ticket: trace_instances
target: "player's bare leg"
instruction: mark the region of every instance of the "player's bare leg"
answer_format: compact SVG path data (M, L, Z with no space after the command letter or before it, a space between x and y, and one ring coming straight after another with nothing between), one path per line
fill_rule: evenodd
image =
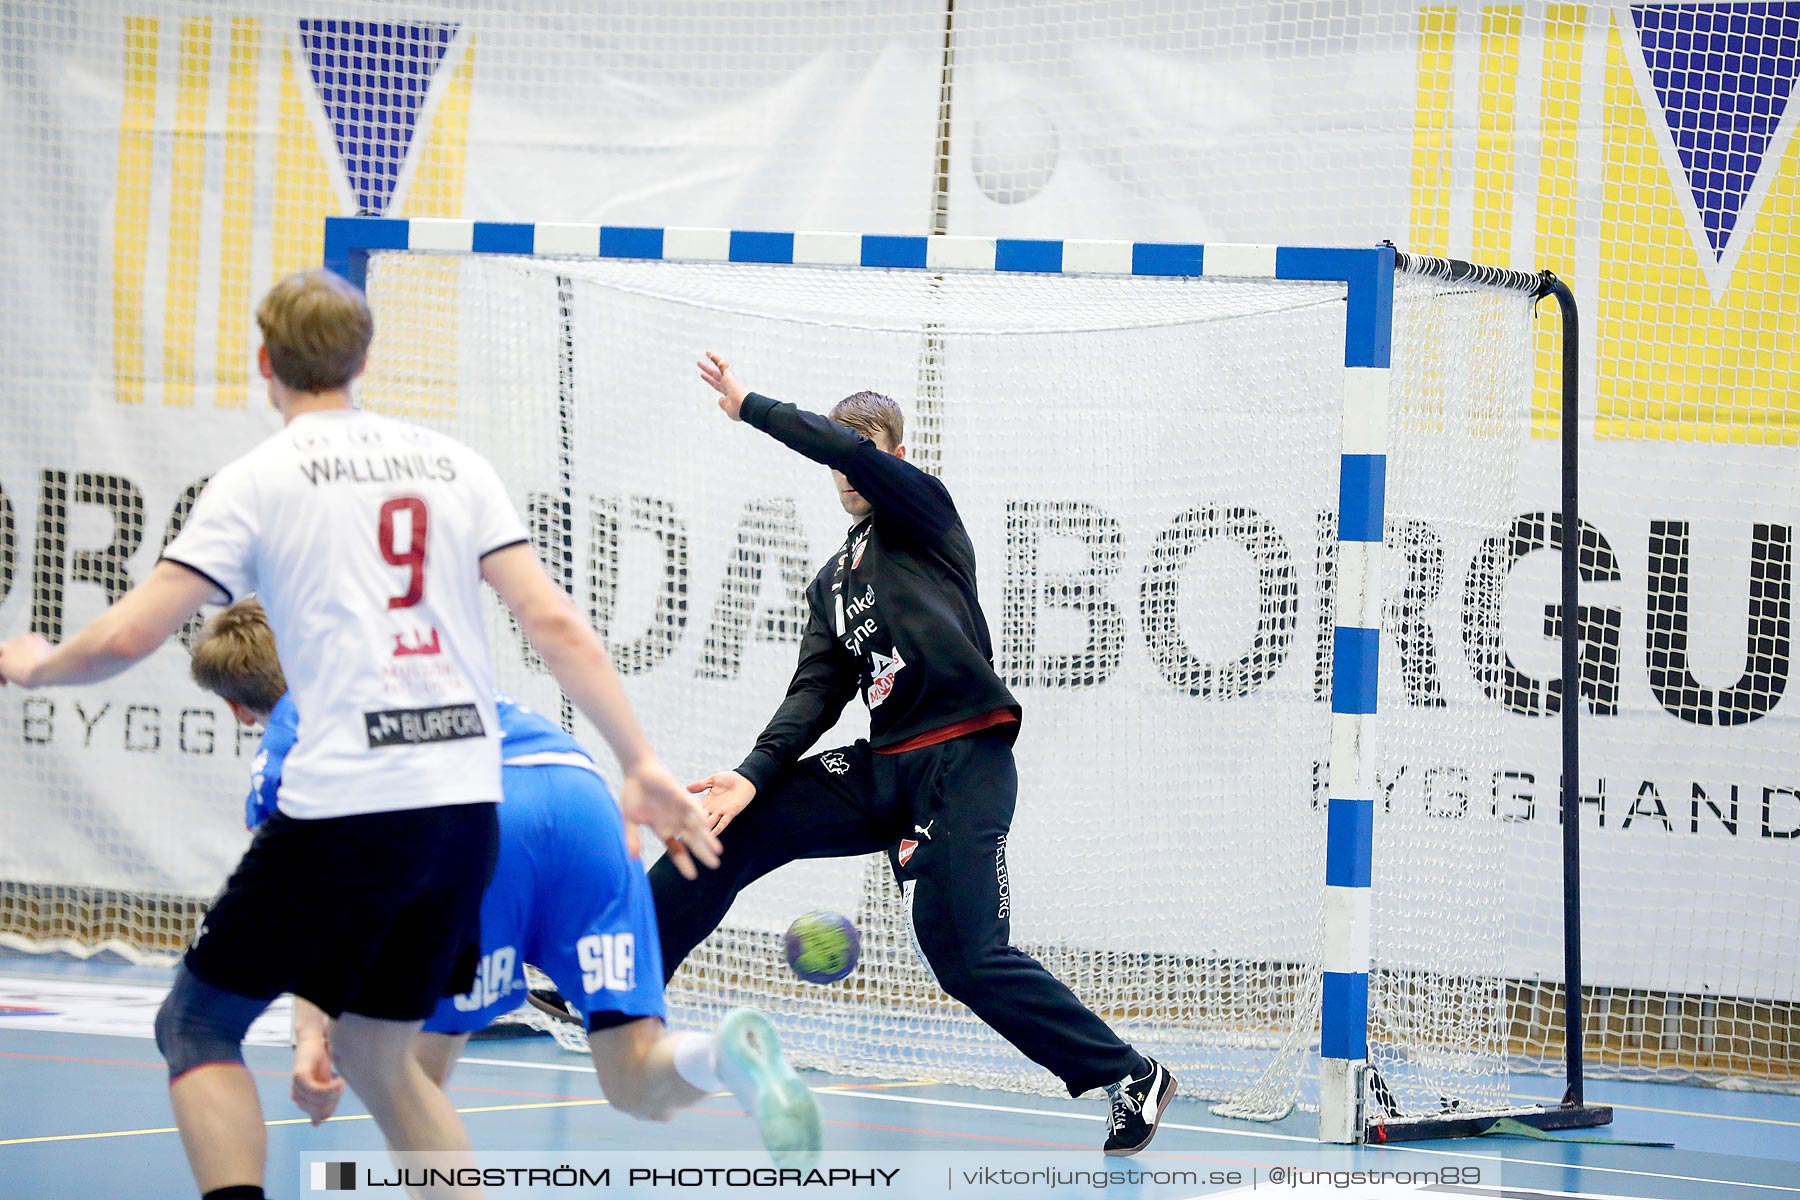
M422 1022L385 1021L345 1012L335 1023L333 1033L336 1062L346 1081L367 1106L392 1151L440 1154L443 1167L476 1165L465 1128L445 1092L432 1081L412 1050ZM417 1193L433 1200L480 1200L480 1188L431 1187Z
M667 1121L679 1110L690 1106L709 1094L682 1077L675 1062L677 1045L696 1034L667 1034L661 1020L650 1016L590 1034L589 1043L597 1079L609 1103L622 1114L645 1120ZM422 1032L414 1042L414 1056L429 1079L444 1086L468 1041L468 1035L451 1035Z
M730 1090L756 1122L763 1142L777 1166L807 1168L815 1165L822 1146L821 1120L816 1100L787 1063L769 1019L755 1010L739 1009L729 1013L715 1034L666 1033L662 1020L650 1016L590 1033L590 1048L603 1092L618 1110L641 1119L662 1121L714 1091Z
M445 1085L456 1063L467 1046L469 1035L465 1034L454 1035L428 1032L421 1032L414 1042L413 1055L429 1078L440 1087Z
M603 1094L622 1113L645 1120L667 1121L680 1109L693 1104L708 1094L683 1078L676 1065L676 1046L694 1034L667 1035L661 1019L645 1017L589 1034L590 1051Z
M201 1194L232 1186L261 1186L266 1158L266 1133L255 1083L247 1067L236 1063L212 1063L192 1068L170 1083L170 1097L183 1146Z

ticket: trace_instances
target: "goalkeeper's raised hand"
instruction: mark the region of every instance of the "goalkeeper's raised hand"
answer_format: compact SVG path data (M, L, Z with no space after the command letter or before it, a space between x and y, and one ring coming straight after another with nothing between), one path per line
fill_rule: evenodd
M749 391L738 379L730 366L721 356L710 350L697 362L702 379L714 390L720 394L719 407L732 421L742 421L741 407Z

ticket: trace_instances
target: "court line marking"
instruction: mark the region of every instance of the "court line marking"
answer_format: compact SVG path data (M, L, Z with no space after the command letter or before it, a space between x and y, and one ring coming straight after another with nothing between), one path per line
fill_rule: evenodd
M127 985L157 988L167 991L172 981L172 971L164 971L161 979L154 980L128 973L139 970L155 970L156 968L127 967L125 974L99 975L45 973L41 969L23 973L6 969L5 951L0 948L0 979L11 979L44 983L67 982L83 982L114 985Z
M1695 1182L1800 1195L1800 1187L1582 1164L1552 1163L1405 1145L1386 1145L1367 1148L1515 1165L1530 1162L1542 1166L1678 1182ZM894 1095L863 1085L829 1085L813 1091L895 1103L1097 1122L1104 1119L1098 1114L1065 1112L932 1098ZM1164 1121L1164 1127L1203 1134L1319 1145L1315 1138L1262 1131L1239 1130ZM44 1136L0 1140L0 1146L179 1132L167 1127L148 1129ZM563 1101L456 1109L465 1114L606 1105L605 1099L578 1099ZM529 1063L515 1060L463 1058L460 1062L528 1069L587 1072L592 1068L567 1064ZM308 1117L264 1121L266 1127L309 1123ZM369 1120L368 1114L350 1114L331 1121ZM904 1086L931 1086L930 1081L922 1081ZM5 1057L54 1057L9 1054ZM1680 1110L1667 1110L1678 1116Z
M1607 1106L1620 1110L1644 1112L1706 1120L1720 1120L1800 1129L1800 1121L1621 1103L1608 1102ZM62 981L139 984L147 981L131 977L70 975L16 974L0 966L0 978L20 978L29 981L57 982ZM529 1063L515 1060L466 1057L459 1061L473 1064L586 1073L591 1067L556 1064ZM936 1080L858 1085L833 1085L813 1091L850 1091L937 1086ZM1519 1094L1516 1099L1538 1103L1559 1104L1562 1097ZM0 1057L58 1057L0 1053ZM71 1057L68 1061L104 1062L97 1059L78 1059ZM1246 1132L1238 1136L1254 1136Z
M1744 1117L1723 1112L1691 1112L1685 1108L1654 1108L1648 1105L1606 1105L1610 1108L1623 1108L1629 1112L1654 1112L1672 1117L1695 1117L1712 1121L1739 1121L1750 1124L1774 1124L1783 1128L1800 1128L1800 1121L1781 1121L1775 1117ZM840 1094L909 1087L939 1087L930 1078L910 1083L835 1083L813 1088L814 1092L830 1092ZM573 1067L564 1063L533 1063L512 1058L470 1058L465 1056L457 1060L489 1067L516 1067L523 1070L574 1070L584 1072L591 1067ZM1264 1133L1253 1130L1222 1130L1210 1124L1187 1126L1172 1124L1171 1128L1191 1128L1205 1132L1225 1132L1237 1137L1273 1137L1308 1142L1317 1140L1285 1133ZM1537 1103L1561 1103L1561 1097L1543 1096L1516 1096ZM991 1112L1045 1112L1040 1108L1006 1108L996 1105ZM946 1099L940 1105L958 1105L965 1102Z
M1713 1119L1800 1128L1800 1121L1796 1121L1731 1114L1701 1112L1689 1110L1609 1102L1593 1102L1616 1109L1704 1119ZM1519 1095L1516 1099L1553 1104L1560 1104L1561 1097ZM1785 1095L1785 1093L1772 1093L1776 1095Z
M179 1133L176 1126L140 1129L39 1136L0 1140L0 1146L73 1141L147 1135ZM609 1101L602 1098L583 1098L549 1102L457 1108L458 1114L472 1114L609 1105ZM274 1127L310 1124L310 1117L264 1120L264 1127ZM369 1113L332 1116L325 1123L373 1120Z
M511 1067L527 1069L578 1073L592 1075L595 1069L591 1063L579 1065L569 1064L537 1063L513 1060L465 1056L457 1060L459 1064Z
M459 1064L466 1064L538 1070L592 1074L593 1070L591 1064L583 1065L532 1062L523 1060L498 1059L465 1055L457 1060ZM934 1081L902 1081L853 1084L826 1085L812 1088L815 1093L833 1093L859 1091L877 1091L938 1086Z
M1370 1148L1375 1149L1520 1165L1525 1165L1680 1182L1693 1182L1785 1193L1800 1193L1800 1187L1591 1165L1512 1159L1502 1156L1440 1150L1404 1145L1390 1145ZM839 1090L840 1095L888 1102L1096 1122L1104 1119L1098 1114L1065 1112L897 1095L867 1090ZM174 1126L133 1130L42 1136L0 1140L0 1146L102 1139L106 1138L178 1133ZM1219 1136L1318 1144L1315 1138L1258 1131L1239 1131L1165 1121L1163 1127ZM461 1115L608 1105L605 1099L579 1099L562 1101L457 1108ZM1053 1146L1058 1143L1035 1143L1019 1138L876 1126L883 1129ZM266 1128L311 1123L308 1117L264 1121ZM329 1121L356 1121L373 1119L367 1114L348 1114ZM832 1121L828 1124L853 1125L857 1123ZM528 1064L555 1068L555 1064Z
M166 1070L166 1064L161 1061L106 1059L78 1056L33 1054L9 1052L0 1052L0 1059L8 1058L41 1061L66 1062L90 1065L133 1066ZM520 1091L485 1087L452 1081L446 1089L490 1094L523 1096L549 1100L570 1100L582 1098L563 1095ZM273 1078L288 1078L291 1074L290 1070L276 1070L245 1067L254 1076ZM458 1061L476 1061L497 1062L503 1060L474 1060L462 1059Z
M1747 1123L1800 1128L1800 1121L1727 1114L1710 1113L1679 1109L1615 1103L1605 1105L1620 1110L1647 1112L1704 1119L1718 1119ZM584 1072L590 1067L503 1059L465 1057L459 1062L524 1069ZM829 1085L813 1088L814 1092L831 1093L939 1086L935 1081L912 1081L896 1083ZM1534 1102L1559 1103L1560 1098L1519 1095L1517 1099ZM1251 1131L1230 1131L1236 1136L1252 1137L1289 1136L1264 1134ZM1042 1111L1038 1110L1022 1110L999 1109L995 1111ZM961 1103L952 1101L942 1101L946 1104ZM1195 1127L1207 1130L1215 1127ZM1300 1138L1306 1142L1314 1139Z
M1531 1165L1580 1171L1684 1182L1695 1182L1795 1194L1800 1194L1800 1187L1584 1164L1513 1158L1497 1155L1433 1149L1403 1144L1367 1145L1365 1149L1494 1162L1503 1165ZM913 1104L1096 1122L1106 1119L1099 1114L1064 1112L868 1092L843 1092L848 1097L896 1103ZM1320 1145L1316 1138L1260 1131L1243 1131L1165 1121L1160 1127L1225 1137L1243 1137Z
M822 1086L813 1091L882 1101L1011 1114L1040 1116L1096 1122L1105 1119L1096 1113L1076 1113L930 1098L893 1095L880 1091ZM1799 1187L1581 1164L1542 1164L1568 1167L1576 1170L1687 1182L1699 1182L1799 1194ZM1236 1137L1320 1145L1316 1138L1254 1130L1242 1130L1177 1123L1164 1120L1163 1127L1224 1137ZM1508 1164L1537 1160L1510 1159L1502 1155L1486 1155L1460 1151L1440 1150L1400 1144L1389 1144L1367 1148ZM475 1060L464 1058L464 1062L479 1061L485 1064L530 1069L567 1070L584 1069L557 1064L526 1063L513 1060Z

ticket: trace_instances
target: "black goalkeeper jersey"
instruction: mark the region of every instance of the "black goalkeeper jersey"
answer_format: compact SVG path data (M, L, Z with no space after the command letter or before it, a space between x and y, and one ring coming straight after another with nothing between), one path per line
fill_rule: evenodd
M1019 716L1020 706L993 669L990 633L978 601L974 549L944 484L847 427L824 417L752 392L743 402L741 418L807 457L841 472L873 508L873 514L852 527L846 540L807 588L809 619L788 694L738 770L762 791L837 721L851 695L859 693L870 711L871 746L877 751L1000 709Z

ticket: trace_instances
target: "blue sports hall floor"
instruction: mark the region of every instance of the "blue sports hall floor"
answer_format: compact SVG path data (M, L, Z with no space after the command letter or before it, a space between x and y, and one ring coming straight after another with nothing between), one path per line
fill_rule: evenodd
M1287 1187L1289 1195L1401 1196L1431 1172L1441 1173L1425 1194L1800 1199L1800 1097L1656 1084L1589 1082L1589 1099L1616 1108L1614 1125L1591 1133L1617 1140L1673 1143L1672 1148L1493 1138L1326 1150L1314 1141L1315 1118L1302 1115L1269 1126L1217 1119L1201 1103L1177 1101L1150 1151L1127 1161L1100 1157L1105 1103L1028 1097L918 1081L878 1082L806 1073L824 1111L830 1163L906 1169L882 1182L830 1181L766 1194L1001 1195L1096 1194L1142 1196L1273 1193L1268 1169L1396 1171L1408 1186L1397 1191L1316 1182L1321 1190ZM106 963L0 956L0 1197L13 1200L59 1197L181 1198L196 1195L168 1109L163 1066L149 1037L147 1015L168 972ZM730 1096L716 1096L664 1125L637 1122L608 1111L584 1058L537 1037L476 1041L448 1089L481 1153L566 1151L585 1161L690 1166L708 1162L763 1163L751 1124ZM315 1129L299 1118L288 1099L286 1047L248 1046L269 1126L269 1195L310 1195L307 1156L353 1151L381 1163L379 1133L351 1097L335 1119ZM699 1183L630 1185L621 1168L597 1194L746 1194L719 1172L681 1177ZM1066 1171L1119 1169L1128 1164L1149 1173L1147 1182L1099 1182ZM1554 1101L1557 1081L1528 1075L1514 1080L1520 1098ZM1016 1184L996 1183L995 1167L1027 1172L1040 1165L1046 1172ZM121 996L141 998L123 1016L104 1007Z

